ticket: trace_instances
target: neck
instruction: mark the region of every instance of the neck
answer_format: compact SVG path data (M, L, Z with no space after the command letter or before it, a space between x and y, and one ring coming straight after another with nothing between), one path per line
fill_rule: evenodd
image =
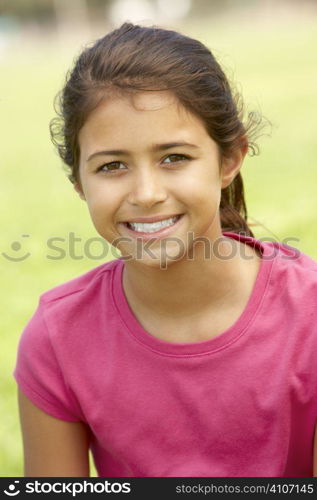
M217 248L217 255L206 258L198 253L194 260L183 259L170 263L166 269L154 268L135 261L126 261L123 276L123 285L126 296L131 305L137 307L139 311L150 311L152 316L175 320L180 319L193 318L200 315L205 311L219 308L235 302L246 289L249 294L248 284L252 273L250 273L251 258L253 257L253 268L259 261L259 255L252 248L231 238L223 237L221 243ZM248 255L248 260L242 257Z

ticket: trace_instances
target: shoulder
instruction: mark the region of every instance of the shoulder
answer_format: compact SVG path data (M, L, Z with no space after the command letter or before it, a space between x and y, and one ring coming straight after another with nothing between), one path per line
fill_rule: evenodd
M93 289L99 288L103 282L110 283L112 274L119 264L121 259L115 259L90 270L83 274L46 291L40 295L40 300L44 305L56 302L62 302L64 303L68 300L76 300L76 296L89 293Z
M282 287L287 284L295 288L298 291L310 288L315 289L317 294L317 263L313 258L302 252L298 249L282 242L270 241L260 242L264 250L263 257L266 261L272 260L274 263L274 274L275 280L278 280L280 286Z
M263 288L264 294L272 300L276 306L279 301L283 306L292 304L294 308L298 309L304 304L306 311L309 306L312 310L316 310L317 294L317 261L297 248L290 245L293 240L289 238L288 241L278 241L269 238L257 239L253 237L231 233L224 233L227 235L258 250L261 255L261 261L260 280L265 281Z
M112 290L112 277L121 259L117 259L101 265L75 278L57 286L43 293L40 297L39 305L25 327L20 338L14 375L21 389L35 405L57 418L73 421L81 420L83 416L70 388L75 387L78 376L76 367L84 372L85 365L82 361L83 353L87 353L87 346L92 346L94 360L100 351L99 334L106 330L105 325L113 313L111 296ZM90 366L90 358L85 366Z
M87 337L93 344L101 332L105 332L109 327L110 321L115 322L118 315L113 303L114 276L117 268L123 264L122 259L115 259L91 270L73 279L63 283L43 293L40 297L38 306L23 331L20 341L20 351L30 355L30 360L37 352L37 357L47 364L47 356L50 361L56 358L61 366L68 365L71 358L87 348Z
M240 234L230 233L224 233L224 235L231 237L258 250L264 263L264 267L269 268L271 272L271 278L277 280L286 278L292 281L294 285L297 283L308 286L317 286L317 261L291 245L287 243L295 240L290 238L286 241L281 242L268 238L258 239ZM283 286L283 281L280 281L279 285Z
M101 310L106 313L107 307L111 307L111 302L113 283L113 277L116 270L122 263L122 259L115 259L99 266L73 279L63 283L43 293L40 297L39 305L47 325L51 325L64 323L74 325L77 321L84 316L90 320L96 311Z
M261 242L264 252L265 266L270 269L270 275L266 292L266 296L271 306L272 312L279 309L285 319L286 315L290 321L299 323L306 326L310 330L312 325L316 336L317 302L317 262L311 257L302 252L298 248L292 247L282 242L270 241L265 242Z

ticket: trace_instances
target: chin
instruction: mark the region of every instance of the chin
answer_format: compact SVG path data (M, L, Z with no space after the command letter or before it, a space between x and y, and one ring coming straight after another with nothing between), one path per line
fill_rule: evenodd
M138 265L144 266L157 270L165 270L169 268L178 262L184 259L184 255L179 253L179 251L169 252L151 252L154 254L154 258L148 255L144 255L138 258L130 258L127 262L134 262Z

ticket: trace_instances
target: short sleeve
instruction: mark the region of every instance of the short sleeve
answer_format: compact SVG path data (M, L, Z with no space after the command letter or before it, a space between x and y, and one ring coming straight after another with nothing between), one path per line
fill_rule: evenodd
M63 420L75 422L81 420L78 415L75 403L65 383L61 369L57 361L46 324L43 315L43 306L40 301L39 306L23 331L18 346L16 364L13 375L20 389L34 404L47 413L56 418Z

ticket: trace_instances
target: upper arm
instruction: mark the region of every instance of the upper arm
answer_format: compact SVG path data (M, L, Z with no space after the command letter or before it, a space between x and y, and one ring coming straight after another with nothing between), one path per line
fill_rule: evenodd
M316 424L315 429L314 441L313 452L313 477L317 477L317 426Z
M24 455L24 477L31 477L41 476L52 477L89 477L89 429L83 422L70 422L57 419L44 412L36 406L18 389L18 398L21 429L23 441Z

